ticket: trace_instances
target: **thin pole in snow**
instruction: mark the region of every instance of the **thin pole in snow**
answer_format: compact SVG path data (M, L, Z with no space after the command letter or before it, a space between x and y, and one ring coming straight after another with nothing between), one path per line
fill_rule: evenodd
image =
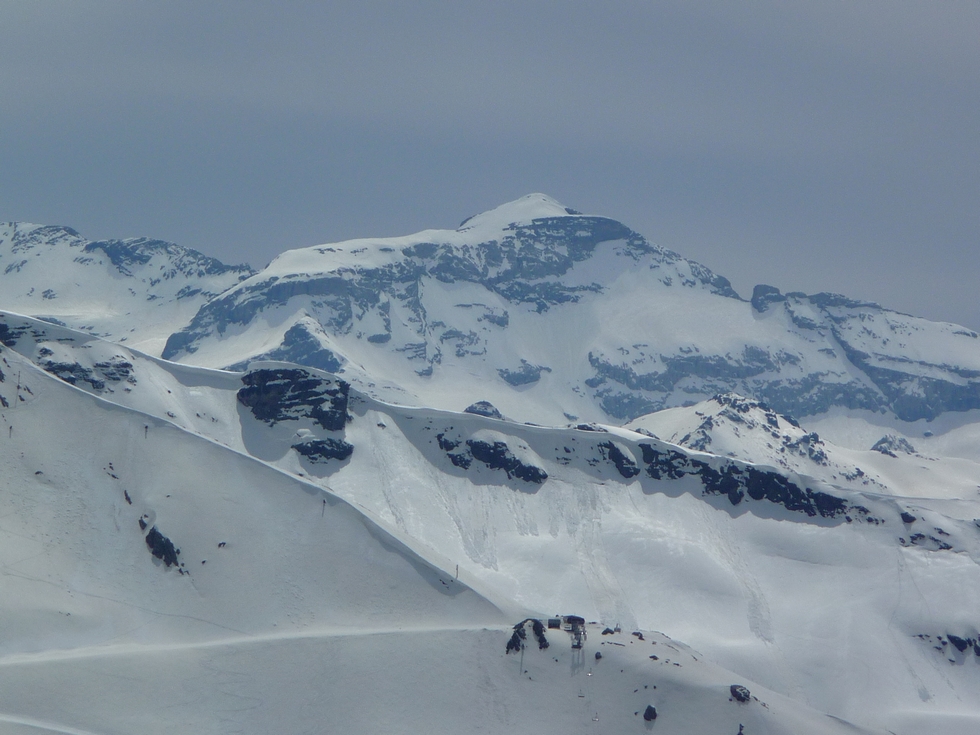
M456 571L455 576L456 580L458 580L459 572L459 567L457 563L456 565Z
M325 512L326 501L325 498L322 501L321 517L323 517Z

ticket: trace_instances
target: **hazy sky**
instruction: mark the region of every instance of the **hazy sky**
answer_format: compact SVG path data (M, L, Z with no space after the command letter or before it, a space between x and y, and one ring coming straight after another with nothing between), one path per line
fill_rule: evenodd
M761 281L789 290L841 292L915 314L980 328L977 269L980 252L980 2L970 1L673 2L341 2L0 0L0 219L72 225L89 238L151 236L178 242L228 261L263 265L281 250L359 236L407 234L428 227L455 227L465 217L536 190L577 209L618 218L651 239L726 275L744 297Z

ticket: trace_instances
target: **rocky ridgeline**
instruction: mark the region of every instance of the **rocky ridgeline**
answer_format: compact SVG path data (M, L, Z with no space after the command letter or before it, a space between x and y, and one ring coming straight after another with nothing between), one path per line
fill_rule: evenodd
M72 385L76 385L94 393L112 392L114 384L136 385L137 381L132 362L123 354L110 354L103 359L96 358L85 364L76 359L73 348L91 346L91 338L54 325L49 326L37 321L0 313L0 343L23 354L45 371ZM105 350L113 351L111 346L105 343L96 343Z
M307 420L335 436L316 436L292 445L293 449L314 464L347 459L353 454L354 447L344 440L342 433L349 419L348 408L350 385L339 378L316 374L301 368L259 368L242 375L243 386L237 393L238 402L249 409L255 418L271 427L283 422L296 422Z
M864 505L852 502L845 496L806 486L777 471L730 458L688 454L679 447L659 441L627 441L591 425L557 430L555 454L548 458L563 467L573 467L605 477L609 467L625 481L640 480L644 492L659 492L658 484L643 482L643 476L658 483L697 478L705 496L725 496L733 507L751 501L765 501L810 518L835 519L849 523L857 520L876 525L884 523ZM439 424L430 419L425 429L434 432L435 443L454 467L467 472L477 463L489 469L504 471L508 480L519 480L524 492L537 492L525 485L540 486L548 480L542 441L520 431L519 425L504 421L490 403L482 401L470 413L488 420L483 428L469 420L464 427L455 423ZM728 401L733 407L750 405L729 397Z

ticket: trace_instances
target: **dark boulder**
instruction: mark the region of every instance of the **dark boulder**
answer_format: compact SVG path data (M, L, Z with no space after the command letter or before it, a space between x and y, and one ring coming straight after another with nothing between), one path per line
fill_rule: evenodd
M643 719L648 722L651 722L657 719L658 714L656 708L652 705L648 705L645 710L643 715Z
M950 634L946 634L949 641L959 652L963 652L970 646L974 644L973 639L966 639Z
M730 692L733 699L739 702L748 702L751 697L750 691L746 687L736 684L730 685Z
M178 558L179 550L177 550L171 540L159 532L156 526L153 526L145 538L145 541L150 551L153 556L160 559L168 566L179 566Z
M312 462L319 463L334 459L342 461L350 457L354 448L351 444L343 440L327 438L323 440L313 440L293 445L292 448Z

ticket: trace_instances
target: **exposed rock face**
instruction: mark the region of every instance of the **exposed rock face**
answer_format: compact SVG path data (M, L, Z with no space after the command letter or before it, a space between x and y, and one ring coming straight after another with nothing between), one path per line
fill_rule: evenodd
M778 288L764 284L759 284L754 287L753 294L751 300L752 306L756 311L761 313L766 311L772 303L786 302L787 297L781 294Z
M695 344L695 348L673 354L641 348L632 350L629 362L605 353L591 351L588 358L596 374L589 382L607 413L623 420L676 404L678 392L697 385L700 393L713 387L720 391L731 391L760 400L782 414L804 416L825 412L833 406L891 412L903 420L931 419L946 411L963 411L980 406L980 361L971 357L968 365L959 366L939 354L918 362L905 356L906 347L922 334L942 335L943 347L951 355L975 352L968 340L978 339L974 332L889 311L873 303L854 300L835 294L782 294L772 286L757 286L752 298L753 309L791 338L795 348L774 350L760 344L747 344L740 350L718 354L709 344ZM843 368L849 364L866 375L867 381L851 376Z
M948 633L945 636L941 635L919 634L915 637L930 645L937 651L945 655L948 661L953 664L962 663L962 659L951 653L949 648L950 644L959 654L970 653L980 659L980 635L966 633L962 636Z
M325 430L338 431L343 429L348 419L347 409L350 385L344 381L336 378L324 378L301 369L276 368L255 370L241 377L244 387L237 392L238 402L249 408L257 419L272 426L282 421L311 418Z
M331 459L346 460L354 451L354 446L341 439L317 439L292 445L294 449L312 462L325 462Z
M245 370L250 362L263 360L272 361L290 362L319 369L326 372L335 373L342 369L343 362L333 351L325 347L307 324L299 323L287 330L279 347L275 349L229 366L229 370Z
M463 413L467 413L497 419L503 419L503 417L498 409L496 409L489 401L479 401L465 408Z
M385 265L325 272L316 276L259 277L203 308L187 329L172 336L163 354L169 358L183 351L193 352L195 343L214 329L223 332L230 324L247 325L260 311L282 305L301 295L314 300L321 324L345 333L353 328L357 314L378 312L384 331L364 336L379 344L390 333L390 298L411 311L421 324L426 322L419 284L430 279L443 283L472 283L513 304L529 304L540 313L562 304L578 302L584 294L602 292L600 283L573 283L562 279L575 264L590 259L601 242L622 241L634 258L648 254L664 265L684 261L686 278L725 296L737 297L729 282L697 264L685 261L676 254L651 245L641 236L613 219L566 214L509 225L495 239L465 243L466 238L452 237L446 242L420 242L400 249L400 256ZM423 359L437 363L443 342L451 343L458 354L482 354L482 340L466 344L470 332L446 326L424 342ZM507 326L507 313L478 303L467 306L487 309L484 319L495 326ZM326 256L337 250L324 246L317 251ZM457 232L468 230L465 223Z
M512 386L517 386L530 384L539 381L542 372L551 372L551 368L538 365L534 365L522 359L520 367L514 370L503 368L498 369L497 371L501 378Z
M134 386L137 382L133 365L128 358L109 345L94 342L92 338L48 323L8 314L0 314L0 343L12 348L23 354L44 370L67 383L81 387L92 393L113 392L115 384L122 383ZM85 364L78 360L82 353L87 358Z
M94 391L99 392L104 391L107 383L114 383L125 381L131 384L136 384L136 379L133 375L133 364L123 358L116 356L107 361L96 362L92 368L88 368L76 362L70 363L51 360L44 357L38 360L38 364L45 370L72 385L87 383Z
M544 482L548 476L544 469L523 462L512 454L507 444L501 441L489 442L471 439L465 442L473 457L491 469L501 469L505 471L508 478L516 478L529 483L540 484Z
M892 457L897 458L899 452L906 454L915 454L916 450L907 439L893 435L886 435L877 441L870 449Z
M723 463L718 469L706 463L676 451L667 449L659 450L649 444L641 443L640 447L648 475L654 479L678 479L690 475L699 476L706 493L727 496L732 505L738 505L746 495L755 500L766 500L783 506L791 511L804 513L811 517L835 518L849 512L866 515L868 511L857 506L851 506L843 499L824 492L801 487L776 472L766 471L732 462Z
M733 699L739 702L744 703L750 701L751 697L750 691L745 687L734 683L730 688L730 692Z
M145 541L150 552L153 556L162 560L168 567L173 566L179 566L178 556L180 549L176 549L172 541L161 533L159 531L156 526L153 526L145 537Z
M938 536L948 535L936 528L938 535L918 532L920 533L912 533L907 542L903 537L899 540L906 546L918 546L933 551L948 551L953 549L952 544Z
M314 440L292 445L297 452L314 463L327 461L333 459L342 461L347 459L352 455L354 446L343 440L329 438L320 440Z
M874 471L866 472L854 464L854 455L824 441L817 433L806 431L794 418L779 414L765 403L728 393L688 407L641 417L625 427L641 433L652 429L652 434L676 445L775 469L785 476L800 475L821 479L826 482L851 486L887 488L887 479Z
M640 474L640 469L636 464L633 458L628 453L612 442L603 442L598 445L603 457L614 464L619 473L625 478L630 478Z

